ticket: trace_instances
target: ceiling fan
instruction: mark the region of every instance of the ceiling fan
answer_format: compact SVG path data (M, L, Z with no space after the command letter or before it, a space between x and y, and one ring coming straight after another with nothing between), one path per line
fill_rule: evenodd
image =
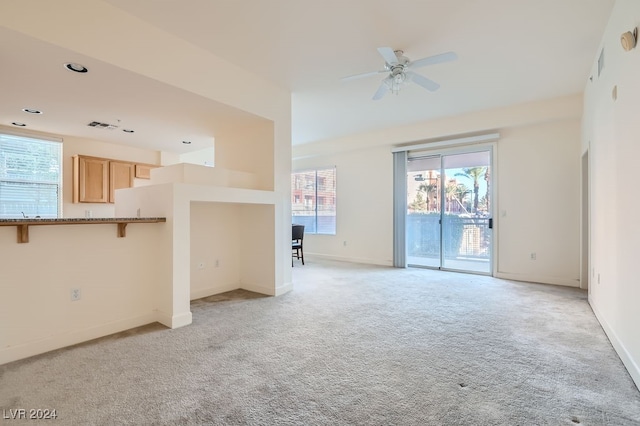
M409 58L405 57L402 50L394 50L389 47L378 47L378 51L385 61L385 65L383 70L370 72L344 77L341 81L346 81L354 79L366 77L382 73L389 73L389 75L383 79L378 89L373 96L372 100L379 100L389 91L395 94L398 93L402 85L412 82L432 92L438 89L440 85L424 76L413 71L411 69L457 60L457 55L453 52L448 52L419 59L415 61L410 61Z

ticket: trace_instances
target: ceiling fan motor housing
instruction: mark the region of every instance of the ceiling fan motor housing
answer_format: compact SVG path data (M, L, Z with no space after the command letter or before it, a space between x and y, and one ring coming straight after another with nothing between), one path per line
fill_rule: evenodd
M388 68L391 72L390 77L396 80L397 83L404 81L405 77L404 73L410 62L410 61L407 57L403 56L403 50L394 50L397 59L396 63L392 64L387 64Z
M397 59L396 64L390 64L392 68L393 67L399 65L403 66L403 67L408 65L410 61L409 58L406 57L402 54L405 53L401 50L395 50L394 52L396 56Z
M404 73L405 67L402 65L395 65L391 67L391 76L394 77L397 75Z

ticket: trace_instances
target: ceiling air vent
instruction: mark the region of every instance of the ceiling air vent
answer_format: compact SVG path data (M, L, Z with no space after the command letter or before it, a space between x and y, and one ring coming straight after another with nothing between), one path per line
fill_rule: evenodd
M604 58L604 48L603 48L600 53L597 64L598 76L599 78L605 65Z
M96 122L98 121L93 121L89 123L88 126L98 128L107 129L112 130L118 128L118 126L106 123Z

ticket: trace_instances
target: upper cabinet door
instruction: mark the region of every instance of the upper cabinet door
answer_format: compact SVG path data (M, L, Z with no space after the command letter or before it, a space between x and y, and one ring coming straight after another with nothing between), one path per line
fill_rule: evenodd
M117 189L133 187L133 183L135 168L134 164L125 162L112 161L109 163L110 167L110 187L109 202L115 202L115 190Z
M74 188L78 189L74 192L74 202L99 203L107 203L109 200L109 161L104 159L76 156L74 159Z
M136 164L135 167L135 176L136 178L145 179L150 179L150 175L151 169L158 167L156 166L144 164Z

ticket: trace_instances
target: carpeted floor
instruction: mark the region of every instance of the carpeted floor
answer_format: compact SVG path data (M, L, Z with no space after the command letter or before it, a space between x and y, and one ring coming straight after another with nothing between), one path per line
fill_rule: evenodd
M293 267L295 290L279 298L261 297L241 291L193 302L193 325L171 331L156 324L17 362L0 366L0 407L7 416L10 409L27 408L55 409L59 418L41 423L68 425L202 425L207 424L304 425L640 425L640 394L608 341L590 309L584 291L560 287L503 281L489 277L414 269L405 270L308 259L307 265ZM36 421L0 419L1 424L36 424Z

